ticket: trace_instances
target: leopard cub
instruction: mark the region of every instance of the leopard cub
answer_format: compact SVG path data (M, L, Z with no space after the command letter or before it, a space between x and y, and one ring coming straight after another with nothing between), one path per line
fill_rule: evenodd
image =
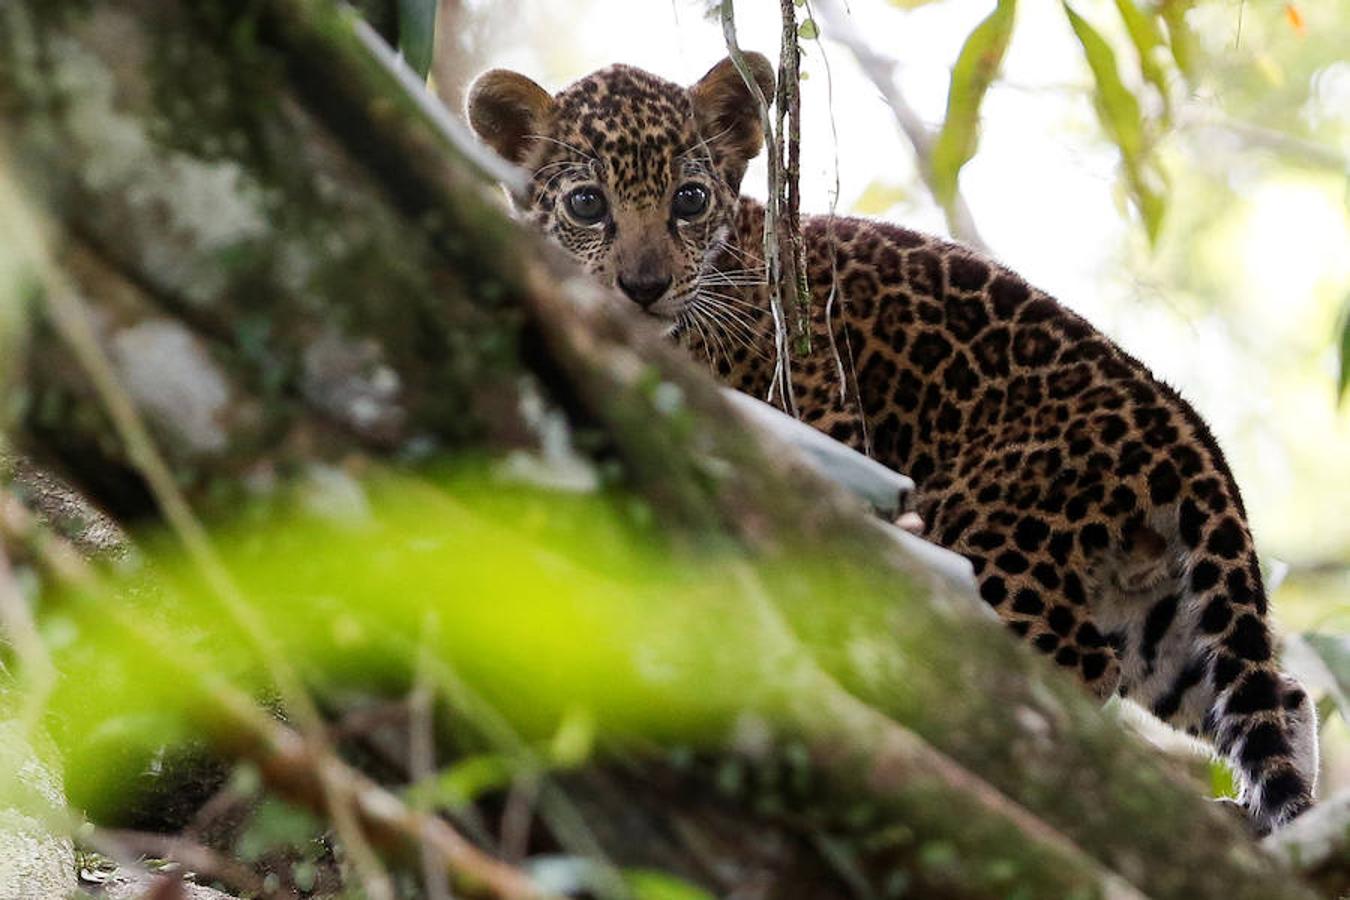
M1311 806L1317 773L1316 722L1310 697L1276 665L1261 574L1237 486L1211 432L1187 402L1087 322L1009 270L964 247L884 222L821 215L803 220L815 352L793 361L790 387L802 419L914 479L925 536L971 560L982 596L1016 634L1076 676L1097 698L1126 695L1172 725L1209 740L1240 772L1243 805L1262 832L1282 824ZM522 213L587 268L617 288L731 385L761 398L768 395L774 371L774 328L761 259L764 207L737 194L747 165L764 143L759 116L745 81L727 59L688 89L626 65L592 73L553 96L523 75L498 69L479 76L468 96L469 121L483 140L531 175ZM750 67L764 96L773 96L773 70L762 56L750 54ZM831 347L854 365L841 377Z

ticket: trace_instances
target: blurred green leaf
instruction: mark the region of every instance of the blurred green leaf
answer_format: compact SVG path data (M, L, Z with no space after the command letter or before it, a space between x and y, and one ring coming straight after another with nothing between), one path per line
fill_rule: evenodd
M314 862L302 860L292 864L292 880L297 888L306 893L312 891L317 881L318 869Z
M1338 358L1339 363L1337 400L1342 402L1350 386L1350 297L1348 297L1340 319L1338 344L1339 348Z
M409 66L423 79L427 77L433 59L437 0L399 0L399 49Z
M1309 632L1302 635L1303 639L1323 663L1334 681L1333 698L1348 723L1350 723L1350 671L1350 636Z
M594 715L591 711L581 708L573 708L566 713L550 744L550 759L553 764L564 768L580 766L586 762L593 752L596 735L596 723Z
M257 809L236 842L235 853L245 861L256 861L268 853L281 849L305 849L323 833L324 826L308 811L284 802L273 797L267 797Z
M1016 4L1015 0L998 0L995 10L976 27L967 38L954 65L948 95L947 109L942 128L935 141L931 161L934 191L940 204L947 207L955 196L960 169L975 154L978 138L979 111L984 96L998 72L1012 33Z
M659 871L638 869L625 871L625 879L635 900L711 900L711 895L699 888L671 875Z
M1193 80L1197 44L1197 40L1185 18L1187 13L1193 5L1193 0L1162 0L1159 4L1159 12L1168 29L1169 43L1173 58L1179 69L1189 82Z
M782 699L763 662L784 652L741 611L751 599L728 586L731 576L711 562L698 573L674 563L656 527L635 521L627 506L607 498L512 487L472 472L463 478L384 476L361 484L372 516L361 528L329 521L286 496L253 510L246 521L219 529L216 544L237 583L308 683L398 695L408 692L417 648L425 646L438 667L454 660L454 683L465 684L473 700L458 700L474 723L485 709L552 765L584 760L596 744L615 734L696 742L721 734L747 707L773 717ZM69 676L51 696L48 709L64 726L69 796L88 809L120 802L159 749L220 725L210 696L219 683L262 697L274 692L257 646L223 608L197 568L167 535L149 534L143 544L156 573L135 593L116 583L63 594L49 606L43 625L64 616L81 638L52 649L55 664ZM525 763L514 752L466 761L412 792L411 800L451 803L510 782ZM427 644L425 623L429 610L438 616L437 636ZM834 573L820 590L836 590Z
M1209 763L1208 769L1210 784L1210 796L1216 798L1236 798L1238 794L1237 783L1231 768L1224 760L1212 759Z
M884 213L896 204L909 198L909 192L904 186L880 179L875 179L867 185L852 206L852 211L861 215L876 216Z
M798 33L799 37L809 40L818 38L819 34L818 27L813 18L807 18L798 26Z
M1165 44L1163 35L1151 11L1145 12L1132 0L1115 0L1119 12L1138 55L1141 72L1146 80L1156 88L1164 104L1164 121L1170 121L1170 98L1166 75L1159 61L1159 51Z
M416 808L426 810L441 807L459 809L466 807L488 792L505 789L511 783L520 767L513 759L501 754L485 753L465 756L426 782L415 785L408 792L408 802Z
M1121 80L1117 67L1115 54L1100 33L1066 3L1064 7L1072 27L1082 46L1096 85L1096 99L1103 126L1124 154L1132 159L1143 151L1143 126L1138 101Z
M1165 201L1161 190L1153 182L1161 179L1148 154L1145 136L1145 125L1138 101L1121 79L1114 52L1099 32L1073 10L1069 3L1063 3L1064 8L1074 32L1082 46L1095 83L1094 99L1100 121L1105 131L1121 152L1126 184L1143 220L1150 243L1156 243L1165 210Z

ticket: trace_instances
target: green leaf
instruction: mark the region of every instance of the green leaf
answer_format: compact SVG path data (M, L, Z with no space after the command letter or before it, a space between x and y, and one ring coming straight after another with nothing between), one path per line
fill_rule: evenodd
M1224 760L1214 759L1209 762L1208 770L1210 785L1210 796L1216 798L1236 798L1238 794L1237 784L1232 769Z
M1121 152L1126 185L1141 215L1150 243L1156 243L1165 210L1165 203L1160 187L1162 176L1148 153L1144 120L1137 99L1125 85L1120 76L1114 51L1102 36L1066 2L1063 6L1074 32L1082 46L1095 83L1094 101L1102 127Z
M461 809L474 802L485 793L506 788L519 771L519 764L503 754L483 753L463 757L430 779L412 786L407 793L407 801L416 808L425 810L440 807Z
M712 900L712 896L701 889L671 875L654 870L636 869L624 872L625 880L635 900Z
M272 797L267 797L256 809L247 826L235 842L234 853L246 861L256 861L268 853L281 849L302 849L309 843L318 839L323 832L323 825L308 811Z
M953 68L944 123L935 141L931 161L933 189L939 204L947 207L955 197L960 169L974 156L977 144L980 105L990 85L998 72L1012 33L1016 0L998 0L995 10L977 26L966 39Z
M1193 0L1160 0L1159 12L1168 29L1170 46L1173 58L1179 69L1189 82L1193 80L1197 40L1186 20L1185 15L1193 5Z
M819 29L813 18L807 18L798 26L798 36L803 39L810 40L815 39L819 37Z
M1064 7L1071 25L1083 48L1095 81L1098 112L1103 126L1126 157L1135 157L1143 151L1143 122L1138 101L1121 80L1113 51L1099 32L1065 3Z
M577 767L585 763L593 753L596 734L596 722L593 712L583 708L573 708L566 713L550 744L549 753L550 761L556 766L564 768Z
M864 189L852 205L852 212L866 216L875 216L883 214L893 206L909 198L909 192L905 186L880 179L874 179Z
M1350 297L1347 298L1339 326L1339 351L1338 355L1339 365L1337 395L1338 403L1344 400L1350 385Z
M407 63L424 80L427 76L433 59L437 0L399 0L399 49Z
M292 879L295 885L302 893L308 893L312 891L317 881L318 871L317 866L312 861L302 860L292 864Z
M1330 694L1348 723L1350 720L1350 636L1310 632L1302 635L1303 639L1324 665L1332 680L1332 684L1327 686Z
M1134 0L1115 0L1119 12L1138 55L1141 72L1146 80L1156 88L1164 103L1164 120L1170 120L1170 98L1166 74L1159 62L1159 49L1165 45L1162 33L1154 16L1140 9Z

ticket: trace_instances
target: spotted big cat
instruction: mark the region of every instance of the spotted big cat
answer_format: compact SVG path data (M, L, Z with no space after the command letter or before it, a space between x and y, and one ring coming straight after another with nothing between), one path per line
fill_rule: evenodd
M1212 744L1239 772L1242 803L1259 832L1278 827L1312 805L1317 771L1316 720L1310 696L1276 664L1263 582L1239 489L1209 428L1185 400L1089 323L1006 268L966 247L882 221L815 215L802 220L811 311L811 352L793 357L789 384L801 419L914 479L924 536L971 561L982 597L1016 635L1071 673L1098 699L1127 695L1161 719ZM763 147L761 119L746 78L726 59L688 88L623 64L600 70L552 94L519 73L496 69L479 76L468 94L467 113L477 135L529 176L518 212L732 386L763 399L776 374L775 322L763 262L764 207L738 193L748 163ZM748 54L748 68L764 97L773 97L773 69L763 56Z

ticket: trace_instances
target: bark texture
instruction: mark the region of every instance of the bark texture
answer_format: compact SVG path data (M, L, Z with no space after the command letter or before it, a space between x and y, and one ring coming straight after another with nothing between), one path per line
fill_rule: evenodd
M831 897L910 889L922 896L1114 896L1271 898L1312 896L1239 830L1062 677L1014 643L969 599L878 531L856 504L747 427L707 380L570 266L512 223L475 161L369 50L355 15L320 0L105 0L28 0L0 5L0 144L7 178L23 187L22 214L42 239L11 295L32 301L18 368L5 370L5 425L15 447L65 478L124 527L160 519L135 449L123 444L49 296L66 290L79 306L195 511L209 521L323 463L527 452L551 464L619 474L613 488L645 503L692 561L709 552L740 555L766 588L762 623L810 661L782 677L794 738L762 754L726 759L710 748L679 765L664 757L602 761L563 783L611 861L678 871L721 895ZM792 574L791 561L806 550L831 562L843 584L882 598L854 622L832 619L829 599ZM764 792L718 789L725 766L741 766L770 785ZM548 423L567 424L561 449Z

